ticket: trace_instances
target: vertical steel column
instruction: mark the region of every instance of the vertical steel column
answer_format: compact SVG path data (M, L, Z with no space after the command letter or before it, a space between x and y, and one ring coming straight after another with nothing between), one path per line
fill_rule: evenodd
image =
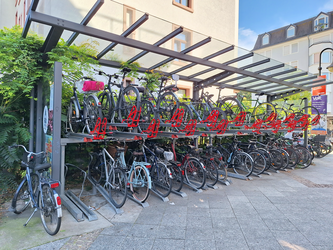
M44 149L43 138L43 126L42 122L43 114L43 83L44 82L40 81L37 86L37 98L36 125L36 139L35 144L36 152L39 152L43 150Z
M34 124L35 114L35 99L34 101L35 95L35 88L37 87L34 87L31 91L30 108L30 115L29 130L31 135L31 139L29 141L29 151L34 151L34 132L35 128Z
M198 98L199 100L199 91L198 84L194 83L193 84L193 99L197 100Z
M61 180L63 175L64 170L61 166L61 149L62 151L61 144L61 110L62 88L62 64L58 62L55 62L54 67L54 82L53 105L53 122L52 145L52 178L56 180ZM60 189L65 184L61 183Z
M308 147L308 129L305 130L303 134L304 134L304 145L307 149ZM308 106L308 99L306 99L308 98L304 99L304 103L305 107ZM306 114L308 114L308 109L305 110Z

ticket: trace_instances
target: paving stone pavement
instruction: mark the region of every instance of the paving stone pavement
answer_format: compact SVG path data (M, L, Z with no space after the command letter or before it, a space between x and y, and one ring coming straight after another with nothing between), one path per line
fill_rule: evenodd
M163 202L152 193L148 199L149 207L143 208L128 200L123 208L125 212L119 216L113 213L106 203L96 211L100 218L109 221L103 227L78 235L71 235L39 246L35 241L35 247L30 249L128 249L210 249L238 249L263 249L324 250L333 249L333 196L333 153L321 159L315 159L315 164L304 170L298 169L265 175L260 178L254 176L252 181L247 181L231 178L232 184L228 186L217 184L218 189L207 189L200 193L196 193L185 186L183 190L188 196L183 198L174 194L169 195L169 201ZM81 222L74 222L71 226L81 228ZM83 227L88 227L99 221L85 223ZM62 224L67 224L65 219Z

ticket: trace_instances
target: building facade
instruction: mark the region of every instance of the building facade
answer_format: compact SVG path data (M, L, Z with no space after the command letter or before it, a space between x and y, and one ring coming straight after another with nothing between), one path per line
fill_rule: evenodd
M169 42L160 47L162 47L180 51L190 46L201 38L211 37L224 42L238 46L238 24L239 0L210 0L208 5L206 1L194 0L123 0L119 1L105 0L103 5L89 23L90 26L120 35L123 32L145 13L149 13L149 19L144 25L147 29L141 28L132 33L127 37L151 43L157 41L160 37L160 33L164 33L167 30L171 32L180 26L184 27L184 31ZM86 14L96 2L96 0L41 0L38 5L37 11L57 17L80 23ZM16 0L13 22L24 27L25 18L31 2L30 0ZM135 55L138 52L132 48L122 48L118 45L112 55L109 52L108 57L113 56L124 61L130 58L131 54ZM192 97L192 83L179 80L178 85L180 89L179 96L187 95ZM34 22L30 28L45 37L49 33L49 28ZM74 43L87 42L85 36L79 36ZM216 93L216 88L209 88L205 91ZM65 40L72 34L69 33L62 36ZM102 50L105 45L104 41L99 41ZM229 94L234 91L226 89L224 94ZM181 62L173 61L172 63L176 64ZM12 5L15 1L11 1Z
M321 75L324 75L328 81L333 80L333 75L326 69L332 62L333 50L333 11L325 13L323 11L314 17L259 35L253 49L253 52L263 55L308 72L315 75L319 74L318 70L321 51L326 48L330 48L322 53L321 60L321 64L322 68ZM333 129L333 93L331 85L326 85L326 93L328 97L327 113L328 121L328 128Z

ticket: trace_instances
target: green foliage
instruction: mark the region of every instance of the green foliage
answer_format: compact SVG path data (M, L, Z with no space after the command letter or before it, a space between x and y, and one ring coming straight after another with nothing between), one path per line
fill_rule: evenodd
M120 70L121 69L126 68L130 68L131 70L131 72L127 74L127 77L137 78L138 76L138 69L140 68L140 64L137 62L131 62L133 63L125 62L120 62L121 66Z
M160 84L159 79L160 78L163 76L160 72L152 70L147 70L149 71L145 72L145 79L146 77L147 81L143 83L143 85L147 90L154 91L159 88Z

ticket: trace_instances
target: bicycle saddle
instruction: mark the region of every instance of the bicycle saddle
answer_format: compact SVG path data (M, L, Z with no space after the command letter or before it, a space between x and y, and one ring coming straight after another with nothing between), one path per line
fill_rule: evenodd
M178 89L177 87L174 83L173 85L170 85L163 88L162 91L164 91L172 89L174 92L173 88L174 89L174 88L177 89L177 90L175 90L176 92Z
M258 94L254 94L257 96L261 96L264 95L264 92L262 92Z
M140 93L144 93L145 89L145 88L141 86L138 86L136 87Z
M115 147L117 152L125 152L125 148L116 146L117 147Z
M131 69L126 67L122 69L121 72L126 73L132 72L131 71Z
M141 151L134 151L133 154L135 156L142 156L143 154L143 152Z
M158 79L163 82L164 81L166 81L170 78L163 76Z
M160 155L164 153L164 149L161 148L156 146L154 149L154 152L158 155Z
M211 99L214 95L215 94L212 94L205 96L209 99Z

